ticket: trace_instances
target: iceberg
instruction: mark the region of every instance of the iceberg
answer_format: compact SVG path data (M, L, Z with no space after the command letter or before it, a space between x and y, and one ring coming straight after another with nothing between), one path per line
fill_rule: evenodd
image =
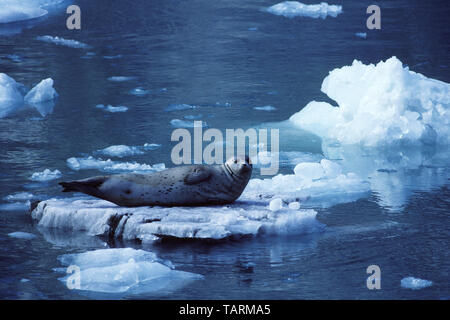
M171 262L158 259L154 253L130 248L114 248L110 249L102 249L75 254L67 254L57 257L65 267L74 266L79 267L79 280L80 278L79 288L73 287L78 290L108 293L157 293L161 291L173 290L181 287L195 280L203 279L202 275L176 270ZM69 276L59 279L67 284L70 281Z
M104 236L117 239L130 240L139 240L143 242L151 242L163 238L217 240L247 236L255 236L263 234L306 234L322 231L325 226L316 220L317 212L311 209L295 210L284 208L272 213L265 203L259 204L252 202L235 204L230 206L190 207L141 207L131 208L121 207L104 200L88 198L77 198L73 199L51 199L40 202L31 213L33 219L37 221L39 227L84 231L91 236Z
M328 3L322 2L319 4L314 4L310 5L295 1L286 1L274 5L268 8L267 7L267 11L272 14L284 16L289 18L298 17L303 17L320 18L324 19L328 16L335 17L341 13L342 13L342 6L338 5L329 5Z
M151 144L147 143L142 146L136 146L118 145L114 145L97 151L96 154L97 153L108 156L114 157L118 157L120 158L128 156L139 155L144 154L146 151L155 150L162 146L159 144Z
M22 84L15 81L14 79L3 73L0 73L0 118L8 116L11 114L28 106L34 108L43 116L45 116L53 111L54 102L58 95L53 86L53 80L50 78L44 79L27 93L26 87Z
M75 40L69 39L65 39L60 37L54 36L46 35L44 36L39 36L35 39L37 40L62 46L81 49L86 49L90 48L90 46L84 43Z
M351 66L347 66L333 70L323 81L321 90L332 99L337 102L338 106L333 106L329 103L312 101L300 111L290 117L289 121L293 124L311 132L326 140L332 140L344 145L359 144L366 146L407 145L419 145L450 144L450 84L423 76L408 69L394 56L375 65L367 65L355 60Z
M408 289L417 290L427 287L431 286L433 284L432 281L426 280L421 279L413 277L406 277L401 280L401 287L404 288Z
M149 172L160 171L165 169L165 165L162 163L151 165L146 164L142 164L135 162L117 162L110 159L105 160L99 159L90 156L86 158L80 158L72 157L66 160L68 167L75 171L90 169L96 169L102 171L111 173L124 172Z
M34 172L30 178L31 181L38 181L40 182L54 180L60 178L62 175L60 171L56 169L53 171L52 171L49 169L45 169L45 170L41 172Z

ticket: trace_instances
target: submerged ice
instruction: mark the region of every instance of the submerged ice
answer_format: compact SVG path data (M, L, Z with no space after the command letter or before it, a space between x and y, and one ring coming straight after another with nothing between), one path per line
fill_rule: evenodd
M323 81L321 90L337 103L337 107L325 102L312 101L289 119L291 123L311 132L326 140L335 140L344 145L357 144L368 146L379 146L397 144L429 145L450 143L450 84L429 78L409 70L396 57L374 64L367 65L355 60L351 66L347 66L333 70Z
M178 288L194 280L203 279L202 275L176 270L171 262L159 259L154 253L142 250L138 250L130 248L114 248L110 249L102 249L74 254L66 254L58 257L63 266L77 266L80 271L80 278L79 288L75 287L73 288L80 290L109 293L155 293ZM66 283L71 280L65 277L60 279Z

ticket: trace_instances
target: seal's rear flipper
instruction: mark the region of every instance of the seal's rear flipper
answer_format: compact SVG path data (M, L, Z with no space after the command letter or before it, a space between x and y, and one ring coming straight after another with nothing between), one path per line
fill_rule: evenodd
M81 192L93 195L93 191L97 190L103 183L105 181L105 177L101 176L99 177L95 177L82 180L67 182L61 182L59 183L63 188L62 192Z
M75 187L75 183L73 182L60 182L59 185L61 185L63 188L62 192L75 192L79 190Z

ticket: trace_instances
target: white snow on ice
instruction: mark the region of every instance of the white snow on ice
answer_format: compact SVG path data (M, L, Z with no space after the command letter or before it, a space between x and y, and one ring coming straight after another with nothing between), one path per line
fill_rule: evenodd
M80 42L76 40L69 39L65 39L57 36L43 35L45 36L39 36L35 39L41 41L48 43L69 47L73 48L84 49L90 48L90 46L84 43Z
M162 145L158 144L152 144L146 143L142 146L137 146L117 145L113 145L103 149L97 151L96 153L112 157L118 157L120 158L128 156L139 155L144 154L145 152L158 149Z
M165 165L162 163L151 165L146 164L142 164L135 162L117 162L110 159L105 160L99 159L90 156L86 158L80 158L72 157L66 160L67 164L71 169L76 171L90 169L94 169L102 171L111 173L126 172L147 172L160 171L165 169Z
M404 288L408 289L417 290L427 287L432 286L433 282L428 280L425 280L413 277L406 277L401 280L401 287Z
M110 249L102 249L76 254L67 254L57 257L64 266L69 266L74 265L80 268L80 290L108 293L147 293L165 291L178 288L192 281L204 278L201 275L182 271L174 270L174 266L171 262L158 259L154 253L130 248L114 248ZM67 282L69 276L59 279L64 282Z
M41 172L37 172L33 173L31 177L29 179L33 181L38 181L40 182L54 180L60 178L62 175L60 171L56 169L53 171L52 171L49 169L45 169L45 170Z
M294 124L319 136L323 139L335 140L344 145L355 144L361 144L367 146L376 146L398 144L450 144L450 84L429 78L409 70L395 56L375 65L367 65L355 60L351 66L346 66L333 70L323 81L321 90L338 103L338 108L328 103L312 101L289 119Z
M289 18L298 17L303 17L320 18L324 19L328 16L335 17L342 12L342 6L338 5L329 5L328 3L322 2L319 4L304 4L300 2L294 1L286 1L274 5L268 8L267 7L267 11L272 14L284 16Z

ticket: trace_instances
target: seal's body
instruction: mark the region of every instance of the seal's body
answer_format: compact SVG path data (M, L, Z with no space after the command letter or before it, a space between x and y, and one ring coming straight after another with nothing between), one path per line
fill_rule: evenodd
M252 167L247 157L244 159L235 158L228 160L224 165L199 165L181 166L164 170L160 172L141 174L134 173L92 177L87 179L69 182L61 182L60 185L64 187L63 192L82 192L114 203L120 206L134 207L139 206L188 206L201 205L224 204L233 202L241 195L251 176Z

